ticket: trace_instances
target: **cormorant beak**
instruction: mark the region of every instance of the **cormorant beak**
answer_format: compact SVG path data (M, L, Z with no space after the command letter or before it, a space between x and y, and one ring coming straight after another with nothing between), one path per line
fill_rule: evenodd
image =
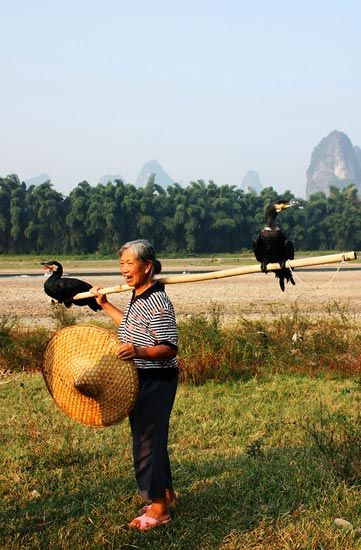
M281 203L276 203L275 205L275 209L277 213L279 213L288 208L292 206L290 203L291 202L285 202Z
M297 207L298 209L302 209L304 208L301 202L296 200L291 200L289 203L288 207Z
M281 211L291 207L297 207L301 209L303 208L303 207L300 202L295 200L290 200L292 201L286 201L282 203L276 204L275 206L277 213L281 212Z
M49 272L49 271L52 272L57 270L57 266L55 265L50 265L45 262L40 262L41 266L42 264L43 266L44 271Z

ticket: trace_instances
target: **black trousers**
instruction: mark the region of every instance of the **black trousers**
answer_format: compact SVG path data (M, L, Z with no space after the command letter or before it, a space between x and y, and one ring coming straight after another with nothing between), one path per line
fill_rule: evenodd
M165 497L165 489L173 490L171 470L167 446L168 442L169 420L176 393L178 381L178 369L138 369L139 379L139 394L133 410L129 416L130 423L133 440L133 459L136 479L140 493L144 500L151 500Z

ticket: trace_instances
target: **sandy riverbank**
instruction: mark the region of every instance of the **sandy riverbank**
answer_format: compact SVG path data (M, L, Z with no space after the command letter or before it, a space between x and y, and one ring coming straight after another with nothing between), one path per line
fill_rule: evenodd
M346 308L361 320L361 271L351 270L337 272L325 270L295 272L296 286L287 285L285 292L281 292L273 273L245 275L202 282L167 285L167 291L174 305L179 320L190 314L207 314L213 304L220 306L224 322L233 322L241 315L250 318L263 318L272 316L276 312L289 312L295 305L302 311L318 315L335 302ZM24 324L50 326L52 322L51 315L52 307L48 298L43 289L44 277L10 277L0 279L1 292L0 315L16 315ZM104 275L104 270L100 269L99 275L87 276L86 280L92 284L108 287L123 283L121 276ZM93 319L107 319L106 314L93 312L88 308L75 308L81 322ZM129 298L129 291L119 294L113 294L109 298L120 307L124 306Z

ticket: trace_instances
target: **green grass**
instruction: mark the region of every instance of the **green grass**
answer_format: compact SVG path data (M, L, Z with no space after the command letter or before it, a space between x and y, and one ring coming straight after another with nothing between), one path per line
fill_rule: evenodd
M100 431L75 424L56 408L39 373L25 374L39 367L46 342L56 329L74 322L71 311L61 308L54 309L53 330L23 328L13 316L0 318L0 366L15 374L11 377L0 378L0 492L2 500L0 511L0 548L62 548L237 549L308 549L353 550L361 547L357 533L337 528L333 519L343 516L361 529L361 385L360 370L361 344L359 325L350 313L336 304L328 307L318 321L303 315L296 308L288 315L275 315L272 322L241 319L232 327L223 327L219 308L212 308L206 316L195 316L180 324L180 359L183 379L173 412L170 444L175 482L180 504L171 525L147 534L129 531L126 524L139 511L131 459L130 438L127 422Z
M10 372L39 370L44 349L51 334L49 331L42 327L33 328L21 326L17 316L0 316L0 371Z
M214 549L308 549L352 550L361 547L354 533L336 528L334 519L342 516L361 528L361 495L358 487L342 478L319 450L303 426L320 418L320 403L332 414L343 414L352 423L360 406L360 386L353 380L334 380L297 375L276 374L268 377L224 383L208 382L202 386L180 385L172 417L170 448L175 485L179 498L179 506L169 526L144 534L128 530L127 523L139 511L131 459L129 427L126 422L100 431L75 424L58 410L48 394L40 374L20 374L0 384L1 471L0 547L5 549L36 548L67 549L71 548Z

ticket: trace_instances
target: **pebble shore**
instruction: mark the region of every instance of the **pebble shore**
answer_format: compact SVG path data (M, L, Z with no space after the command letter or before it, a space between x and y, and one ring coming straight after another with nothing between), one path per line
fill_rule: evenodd
M281 291L273 273L244 275L208 281L167 285L166 290L173 303L179 320L191 315L209 314L213 306L219 307L223 323L234 323L241 316L250 319L266 319L280 313L289 313L295 306L302 313L318 316L336 304L354 316L357 320L361 319L361 271L354 269L337 272L319 269L295 272L296 286L286 285L285 293ZM1 288L0 315L16 316L23 324L32 326L41 325L49 328L53 324L51 303L43 288L45 278L40 275L36 277L19 276L0 278ZM120 276L102 274L82 277L91 284L103 287L109 287L125 283ZM107 321L107 315L101 312L94 313L88 308L74 307L79 321L86 322L94 319ZM109 299L120 308L124 307L130 296L129 292L109 295Z

